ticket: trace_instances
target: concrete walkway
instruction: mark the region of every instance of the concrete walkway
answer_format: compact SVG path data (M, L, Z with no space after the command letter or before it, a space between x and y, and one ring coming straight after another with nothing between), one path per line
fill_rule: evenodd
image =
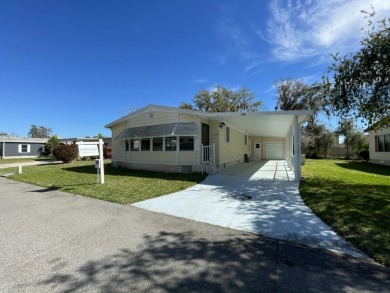
M137 207L152 211L212 224L224 227L252 232L271 237L307 245L313 247L326 249L359 257L366 257L363 253L353 247L338 235L327 225L316 216L312 212L304 203L299 194L299 182L290 181L293 175L284 161L257 161L245 163L225 169L222 173L208 176L204 182L186 190L133 204Z
M14 163L4 164L0 164L0 170L2 169L15 168L15 172L8 173L4 174L0 174L0 177L7 177L15 174L19 172L19 167L22 166L22 167L27 166L39 165L58 164L63 162L61 161L41 160L37 160L39 161L31 161Z

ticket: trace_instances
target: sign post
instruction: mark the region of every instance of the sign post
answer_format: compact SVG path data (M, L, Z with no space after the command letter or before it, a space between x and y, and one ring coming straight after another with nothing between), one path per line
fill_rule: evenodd
M100 138L98 142L76 142L77 146L78 145L80 157L99 156L99 159L95 161L95 166L97 169L98 175L100 172L100 184L104 184L104 166L103 145L103 140L101 139Z

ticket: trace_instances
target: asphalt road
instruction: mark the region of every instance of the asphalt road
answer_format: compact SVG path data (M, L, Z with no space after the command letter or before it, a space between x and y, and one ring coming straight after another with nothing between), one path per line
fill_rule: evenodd
M390 292L390 270L373 262L297 245L252 234L151 212L140 209L64 193L0 178L0 292L189 292Z

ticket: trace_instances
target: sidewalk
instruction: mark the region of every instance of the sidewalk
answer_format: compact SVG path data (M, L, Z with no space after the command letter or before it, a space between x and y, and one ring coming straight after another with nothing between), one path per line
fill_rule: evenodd
M0 164L0 169L13 168L13 167L24 166L40 165L55 164L62 163L62 161L54 161L48 160L44 160L42 161L34 161L24 162L5 164Z
M42 165L57 164L62 163L62 161L55 161L45 160L43 161L34 161L24 162L5 164L0 164L0 170L4 169L13 168L19 168L19 166L23 167L24 166ZM0 177L7 177L15 174L19 172L19 170L17 170L17 171L5 174L0 174Z

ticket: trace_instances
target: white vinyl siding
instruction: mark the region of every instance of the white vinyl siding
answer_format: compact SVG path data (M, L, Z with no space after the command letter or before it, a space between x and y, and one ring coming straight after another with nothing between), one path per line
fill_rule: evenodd
M226 133L224 129L219 131L222 135L220 137L220 143L216 145L217 148L216 152L217 160L217 164L221 167L225 165L228 166L231 164L237 164L239 161L243 163L244 158L244 154L249 154L249 146L245 145L245 141L243 138L244 133L240 132L234 128L230 127L230 143L226 143L226 138L222 131Z
M283 160L284 158L284 145L283 140L277 139L268 139L266 142L266 159L271 160Z

